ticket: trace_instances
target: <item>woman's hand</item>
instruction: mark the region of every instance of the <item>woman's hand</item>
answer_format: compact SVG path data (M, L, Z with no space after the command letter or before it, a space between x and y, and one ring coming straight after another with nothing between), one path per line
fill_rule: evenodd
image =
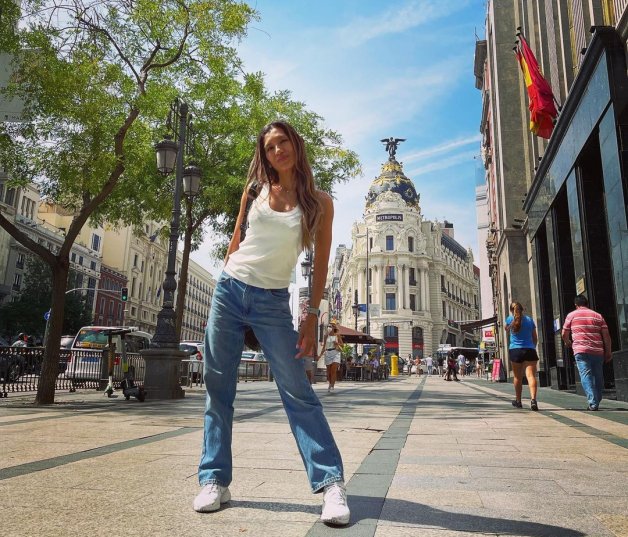
M294 358L299 359L305 356L316 356L316 337L318 328L317 323L317 317L313 314L308 314L305 320L301 325L299 332L299 336L297 344L297 348L299 348L299 351Z

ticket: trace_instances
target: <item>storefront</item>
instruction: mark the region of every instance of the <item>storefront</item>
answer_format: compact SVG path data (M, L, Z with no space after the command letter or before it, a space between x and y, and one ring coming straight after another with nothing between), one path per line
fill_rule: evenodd
M597 27L578 74L562 110L523 207L528 215L528 230L532 243L532 255L536 268L538 296L536 316L538 320L541 383L557 389L577 388L578 378L572 354L561 342L561 329L566 315L574 309L573 300L577 294L586 294L592 308L602 314L607 321L612 338L613 362L604 367L607 388L616 387L618 399L628 400L628 386L626 378L628 359L628 236L627 216L628 186L628 80L626 76L626 46L612 27Z

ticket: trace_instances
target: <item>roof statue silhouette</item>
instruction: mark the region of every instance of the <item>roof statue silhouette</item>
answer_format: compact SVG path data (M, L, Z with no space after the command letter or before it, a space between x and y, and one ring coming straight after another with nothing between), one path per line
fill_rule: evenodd
M399 143L405 141L405 139L391 137L386 139L383 139L380 141L386 145L386 150L389 154L389 160L395 160L396 151Z

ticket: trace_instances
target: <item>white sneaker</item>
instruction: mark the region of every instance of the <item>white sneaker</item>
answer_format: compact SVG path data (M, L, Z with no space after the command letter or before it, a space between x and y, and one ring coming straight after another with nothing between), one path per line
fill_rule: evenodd
M345 525L349 523L350 517L350 511L347 502L345 483L341 481L330 484L324 488L323 499L323 507L321 517L322 522L335 525Z
M228 487L223 487L215 483L211 483L204 486L201 491L194 500L193 505L194 510L198 512L212 512L218 510L221 504L230 501L231 495Z

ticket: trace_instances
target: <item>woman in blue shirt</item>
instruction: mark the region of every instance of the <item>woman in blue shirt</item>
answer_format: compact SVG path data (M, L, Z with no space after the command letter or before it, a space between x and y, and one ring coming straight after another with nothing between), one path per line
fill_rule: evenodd
M512 302L510 306L511 315L508 316L505 322L505 329L510 338L509 347L509 359L513 369L515 394L515 400L512 401L512 405L517 408L522 408L521 398L522 394L522 380L524 372L527 378L531 397L530 406L532 410L538 411L537 397L537 384L536 375L537 363L539 359L536 350L536 346L538 338L535 324L531 317L523 314L523 306L518 302Z

